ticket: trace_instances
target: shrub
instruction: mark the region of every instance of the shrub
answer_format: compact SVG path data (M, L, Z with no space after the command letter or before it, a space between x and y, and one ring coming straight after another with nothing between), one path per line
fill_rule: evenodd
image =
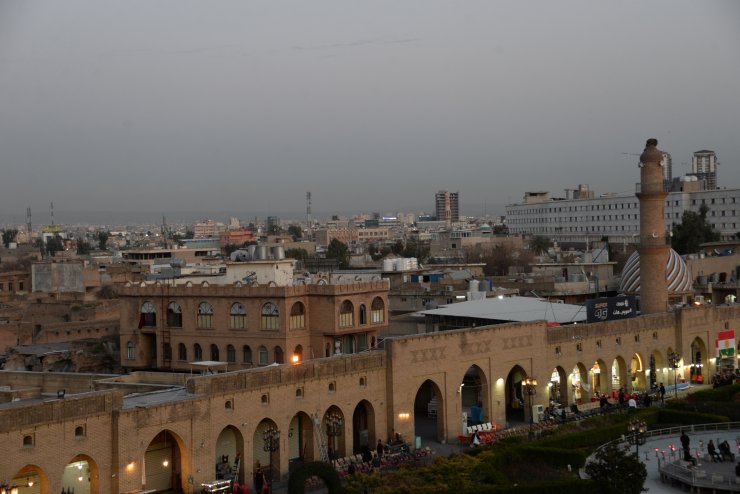
M288 486L288 490L289 494L303 494L305 491L305 484L306 480L313 476L316 476L323 480L327 488L329 494L338 494L342 492L341 481L337 472L331 464L323 462L307 462L290 475Z

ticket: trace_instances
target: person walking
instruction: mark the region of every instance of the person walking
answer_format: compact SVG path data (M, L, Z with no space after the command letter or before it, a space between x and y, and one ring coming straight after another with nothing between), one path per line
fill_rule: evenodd
M662 406L664 403L664 398L666 391L665 387L662 382L661 384L660 382L659 390L659 394Z
M382 458L384 451L384 447L381 439L378 439L376 450L377 456L378 458Z
M263 488L265 478L261 468L261 466L258 461L256 468L254 472L254 485L256 493L261 493Z

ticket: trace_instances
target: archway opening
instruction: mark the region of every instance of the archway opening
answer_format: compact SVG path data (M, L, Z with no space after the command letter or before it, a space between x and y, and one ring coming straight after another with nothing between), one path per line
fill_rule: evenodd
M567 376L565 371L562 367L558 366L552 370L549 382L549 400L551 406L566 405L569 403L569 389L567 385Z
M573 403L580 404L590 401L591 387L589 383L587 370L583 363L579 362L574 366L569 375L568 378L573 397Z
M217 439L216 446L216 455L214 460L216 479L223 479L232 480L240 482L246 481L244 465L242 460L243 456L244 441L241 433L235 426L228 426L222 430Z
M183 460L180 447L181 440L169 430L163 430L155 436L149 444L145 453L144 461L145 485L147 490L163 491L183 489L185 486L183 482L183 472L182 468Z
M279 479L281 459L280 442L280 438L284 431L280 431L275 422L269 419L263 419L256 428L253 437L253 459L255 463L253 467L253 472L259 469L266 474L267 480L271 483L273 479Z
M629 377L631 382L631 387L633 391L639 391L644 392L648 391L648 380L649 372L645 361L642 355L638 353L632 355L630 363Z
M434 381L430 380L426 380L421 385L417 391L414 402L414 434L423 440L439 442L445 439L444 428L444 399L440 389Z
M336 406L331 406L325 413L322 419L322 431L327 447L327 454L330 459L343 458L346 454L346 438L344 433L345 429L345 417L341 410Z
M523 380L528 377L526 372L521 366L515 365L509 372L507 376L505 392L506 396L506 421L508 425L515 424L527 423L529 415L526 410L528 400L523 387Z
M700 384L704 383L705 378L704 375L704 366L708 356L707 348L703 340L697 337L692 342L690 346L690 355L688 361L690 365L689 374L690 372L690 382Z
M49 494L50 490L50 484L47 475L41 468L36 465L26 465L11 479L9 485L18 487L18 494Z
M307 462L320 460L315 449L314 432L313 423L309 415L303 412L298 412L291 420L288 432L288 452L289 470L291 473L301 464Z
M78 494L96 494L100 491L98 467L96 463L89 457L85 455L78 455L71 460L65 467L62 478L62 489L64 492Z
M470 425L477 425L488 421L487 419L491 417L490 410L490 402L488 382L484 373L478 366L474 365L466 370L461 383L458 389L463 417L463 425L466 427Z
M353 415L352 434L353 432L353 451L355 454L360 453L366 449L372 449L376 444L378 437L376 438L374 409L370 403L366 400L361 400L355 408Z
M628 394L632 391L631 382L628 376L627 368L624 360L621 356L617 356L612 362L611 367L611 388L613 393L621 389Z

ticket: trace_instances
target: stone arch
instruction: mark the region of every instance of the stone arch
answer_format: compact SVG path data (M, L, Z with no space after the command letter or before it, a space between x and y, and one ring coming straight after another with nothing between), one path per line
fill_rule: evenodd
M144 454L144 469L145 475L144 484L146 489L153 489L158 491L186 489L186 480L189 473L187 451L184 443L180 436L168 429L163 429L151 439Z
M90 457L83 454L78 454L65 466L61 482L62 489L66 492L74 492L78 494L98 494L100 491L99 469L97 463Z
M345 416L341 409L335 405L331 405L322 416L321 428L323 438L327 447L327 451L330 459L340 458L346 456L346 440L345 427L346 421Z
M24 486L28 487L30 483L40 486L37 492L41 494L51 494L51 486L46 472L39 466L32 464L28 464L19 470L10 481L10 486Z
M373 449L379 438L376 433L375 424L375 413L374 408L370 402L366 400L361 400L354 409L352 418L353 450L355 454L359 453L366 447Z
M299 460L303 462L321 460L316 444L314 433L314 426L313 421L309 415L303 411L299 411L291 419L288 432L288 462Z
M572 399L571 403L581 404L590 400L591 388L588 379L588 372L585 366L582 362L578 362L571 370L568 376L568 384L569 388L572 392Z
M609 369L606 364L602 359L597 359L589 369L588 376L591 389L591 398L597 394L608 394L611 390L611 384L609 378ZM586 402L591 400L583 400Z
M268 479L280 479L282 451L281 444L281 437L285 432L279 430L277 425L271 418L265 418L260 421L255 429L253 436L253 460L255 464L252 469L254 472L259 464Z
M219 466L225 457L232 473L232 475L238 475L238 482L252 480L245 477L245 468L243 463L244 453L244 439L240 430L236 426L228 425L221 430L216 441L216 446L214 464L216 467L214 474L216 478L225 478Z
M525 409L527 401L523 387L522 382L528 376L524 368L519 365L514 365L507 375L505 389L505 399L506 423L517 422L524 422L528 416Z
M690 380L691 383L698 383L700 384L705 382L704 367L709 361L709 354L707 346L703 340L699 337L695 337L689 346L690 351L689 356L685 363L690 366L689 370Z
M414 402L414 435L426 439L440 442L445 440L445 416L444 412L446 404L444 397L438 384L430 379L426 379L417 389Z
M549 387L549 401L554 404L558 404L567 405L570 401L570 388L568 385L568 376L565 370L562 366L557 366L552 369L548 385Z
M483 371L479 366L474 364L466 370L458 389L462 412L467 414L467 418L466 425L475 425L489 421L485 419L491 417L489 385L488 379Z
M647 391L649 387L648 378L649 374L648 370L649 362L640 352L636 352L632 356L630 361L629 372L631 383L630 387L632 391L640 390L643 391Z
M621 388L628 393L632 391L631 382L629 375L629 370L624 359L619 355L612 360L610 369L611 385L612 391L617 391Z

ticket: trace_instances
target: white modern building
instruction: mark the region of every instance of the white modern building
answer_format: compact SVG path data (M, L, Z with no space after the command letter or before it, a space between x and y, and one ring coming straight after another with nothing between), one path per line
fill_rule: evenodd
M539 193L535 196L525 194L525 202L506 206L506 220L510 234L541 235L559 242L585 242L598 240L607 235L612 243L638 244L640 206L636 195L605 194L589 199L573 199L551 198L548 193ZM721 234L720 240L732 240L740 229L740 189L715 189L689 192L671 192L667 195L665 205L665 216L666 228L670 231L673 225L681 223L684 211L698 212L702 204L708 207L707 220Z

